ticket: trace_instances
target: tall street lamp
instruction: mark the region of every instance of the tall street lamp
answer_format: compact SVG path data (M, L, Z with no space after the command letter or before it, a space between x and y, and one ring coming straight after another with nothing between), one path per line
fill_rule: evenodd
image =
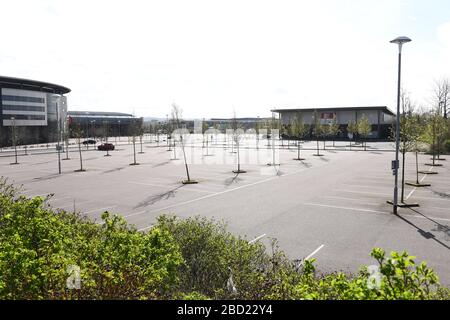
M118 126L119 140L120 141L121 136L120 125L121 121L119 119L118 121Z
M56 110L57 126L57 145L56 147L58 155L58 173L61 174L61 158L60 154L61 150L60 139L61 135L60 128L60 121L59 112L58 108L59 108L58 100L56 100L55 103Z
M389 42L394 43L398 45L399 50L398 59L398 77L397 100L396 128L396 143L395 160L392 164L392 168L395 178L394 190L393 207L393 214L397 214L398 204L398 180L399 158L400 132L400 106L401 84L401 62L402 46L406 43L411 42L410 38L403 36L401 36Z

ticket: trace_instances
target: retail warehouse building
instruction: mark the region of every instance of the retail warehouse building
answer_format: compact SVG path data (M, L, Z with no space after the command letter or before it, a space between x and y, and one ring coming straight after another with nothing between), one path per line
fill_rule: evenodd
M68 122L72 137L75 128L79 128L81 130L84 137L101 137L106 135L111 136L132 136L132 129L141 127L143 123L143 118L137 118L131 114L115 112L85 111L68 111Z
M62 119L66 119L67 109L67 100L64 95L70 92L70 89L60 85L39 81L9 77L0 76L0 143L2 147L12 145L12 133L15 132L16 140L17 144L28 144L52 142L57 141L58 135L58 121L60 126L60 132L65 131L65 124Z
M348 139L347 125L351 122L357 122L364 116L367 118L371 126L371 132L368 138L375 140L387 140L389 137L391 128L396 115L385 106L368 106L366 107L329 108L310 108L288 109L274 109L272 112L278 113L282 125L286 128L297 118L305 124L310 125L314 123L314 119L315 113L320 120L321 124L328 124L335 119L339 125L339 135L334 138L343 139Z

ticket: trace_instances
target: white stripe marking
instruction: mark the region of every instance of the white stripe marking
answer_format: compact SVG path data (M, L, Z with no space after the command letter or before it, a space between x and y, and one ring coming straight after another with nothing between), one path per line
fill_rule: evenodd
M324 244L323 244L320 246L314 251L303 260L308 260L317 253L324 247Z
M417 187L414 187L412 191L410 192L406 198L407 201L413 193L417 190ZM425 179L427 175L425 173L424 175L420 181L418 182L421 183L422 183L424 179ZM428 169L429 173L431 171L433 167L430 167L429 171Z
M135 213L133 213L123 216L123 218L124 218L132 217L133 216L142 214L146 212L145 209L144 211L140 211Z
M82 213L87 214L92 213L98 211L103 211L107 209L111 209L117 207L117 205L113 205L115 206L103 207L105 208L99 208L84 212Z
M151 229L153 226L154 225L150 225L150 226L139 229L137 230L140 231L144 231L148 229Z
M231 189L211 194L201 197L186 201L172 205L157 209L150 211L147 212L151 213L158 212L175 207L176 207L188 204L209 198L227 193L241 189L249 187L280 178L290 176L301 172L306 170L308 169L303 169L296 172L279 176L269 178L252 183L241 186Z
M256 242L266 236L266 234L263 234L254 239L248 242L248 244L252 244Z
M311 203L305 203L302 205L318 206L332 208L348 210L356 211L369 212L377 213L387 215L393 216L393 214L389 212L378 211L374 210L358 208L343 207L337 206L319 204ZM433 217L427 217L416 215L410 214L408 214L403 217L407 217L425 219L429 220L429 219L445 221L450 221L450 219L441 218Z

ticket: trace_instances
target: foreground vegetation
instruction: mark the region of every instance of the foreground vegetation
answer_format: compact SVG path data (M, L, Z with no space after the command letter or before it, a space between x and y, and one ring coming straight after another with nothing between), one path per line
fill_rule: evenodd
M414 258L405 253L392 253L388 257L382 249L374 249L371 254L378 265L381 275L378 282L369 268L363 267L357 274L351 275L340 273L317 275L313 260L297 262L290 261L274 242L269 251L260 242L252 244L227 232L225 224L197 217L183 220L163 215L148 233L140 232L126 224L122 218L104 212L101 224L96 224L76 214L63 211L55 211L47 205L45 199L38 197L30 199L20 195L15 188L2 179L0 185L0 299L449 299L449 290L439 285L437 275L423 263L416 264ZM80 268L80 290L67 289L68 278L74 265Z

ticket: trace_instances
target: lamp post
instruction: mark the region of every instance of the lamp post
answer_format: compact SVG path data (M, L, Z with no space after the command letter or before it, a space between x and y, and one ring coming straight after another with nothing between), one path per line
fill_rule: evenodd
M14 149L15 157L15 162L11 164L18 164L17 147L17 143L16 139L17 137L16 132L16 128L15 117L11 117L12 127L12 141Z
M58 173L61 174L61 157L60 150L61 152L60 139L61 135L60 128L60 123L59 112L58 107L59 109L58 101L57 99L55 103L56 107L56 111L57 125L57 145L58 161Z
M395 160L392 165L392 170L393 168L395 178L394 187L393 210L393 214L397 214L398 204L398 180L399 158L400 131L400 105L401 83L401 62L402 48L403 44L407 43L411 41L411 39L407 37L401 36L389 42L394 43L398 45L399 50L398 59L398 76L397 99L397 103L396 126L396 143Z
M121 121L119 119L118 122L118 126L119 140L120 142L121 134L120 129L120 125Z

